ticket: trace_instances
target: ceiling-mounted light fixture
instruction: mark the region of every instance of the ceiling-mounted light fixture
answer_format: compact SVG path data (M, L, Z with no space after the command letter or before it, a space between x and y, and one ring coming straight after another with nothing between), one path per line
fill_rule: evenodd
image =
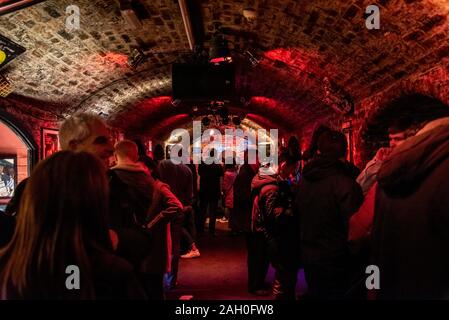
M139 48L134 48L131 52L128 58L128 65L133 68L135 69L136 68L142 64L147 60L147 57L143 51Z
M243 15L245 18L249 23L253 23L257 18L257 11L255 9L251 8L245 8L243 11Z
M346 115L352 113L354 110L354 104L351 98L348 94L338 87L333 83L331 81L327 76L323 80L324 87L323 89L324 93L323 102L328 105L332 107L336 112Z
M252 67L256 67L260 63L260 59L256 58L254 54L247 50L242 54L248 59L252 66Z
M174 99L171 101L171 105L175 107L179 106L180 105L182 101L179 99Z

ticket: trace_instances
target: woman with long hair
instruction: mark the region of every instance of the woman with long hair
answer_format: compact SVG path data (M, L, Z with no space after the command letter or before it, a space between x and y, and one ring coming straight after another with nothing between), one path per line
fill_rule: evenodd
M108 212L108 183L103 164L94 156L86 152L75 153L62 150L39 163L28 181L20 205L16 229L12 239L7 246L0 251L0 291L2 299L91 299L114 298L143 298L140 286L135 278L131 265L124 260L113 255L108 230L107 216ZM79 288L74 288L67 284L74 265L79 271Z

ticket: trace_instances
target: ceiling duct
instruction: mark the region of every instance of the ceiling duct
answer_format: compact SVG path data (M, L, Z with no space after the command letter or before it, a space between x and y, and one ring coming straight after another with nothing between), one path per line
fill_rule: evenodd
M187 5L186 0L180 0L178 1L180 8L182 17L187 37L189 44L190 49L193 50L195 43L192 26L189 14Z

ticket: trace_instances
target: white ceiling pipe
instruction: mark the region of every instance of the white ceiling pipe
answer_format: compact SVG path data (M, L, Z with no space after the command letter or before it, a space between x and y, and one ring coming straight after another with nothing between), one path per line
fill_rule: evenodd
M191 50L193 50L194 49L195 41L193 34L192 27L189 14L187 7L186 0L178 0L185 29L189 44Z

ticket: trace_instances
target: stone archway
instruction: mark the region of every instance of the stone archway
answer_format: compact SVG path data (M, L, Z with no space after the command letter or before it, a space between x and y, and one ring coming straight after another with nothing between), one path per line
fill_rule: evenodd
M23 145L26 149L26 176L29 176L34 166L38 161L38 146L33 137L26 129L22 127L19 120L18 120L10 114L0 110L0 125L4 125L5 130L9 130L11 135L15 136L17 138L16 142L24 144Z

